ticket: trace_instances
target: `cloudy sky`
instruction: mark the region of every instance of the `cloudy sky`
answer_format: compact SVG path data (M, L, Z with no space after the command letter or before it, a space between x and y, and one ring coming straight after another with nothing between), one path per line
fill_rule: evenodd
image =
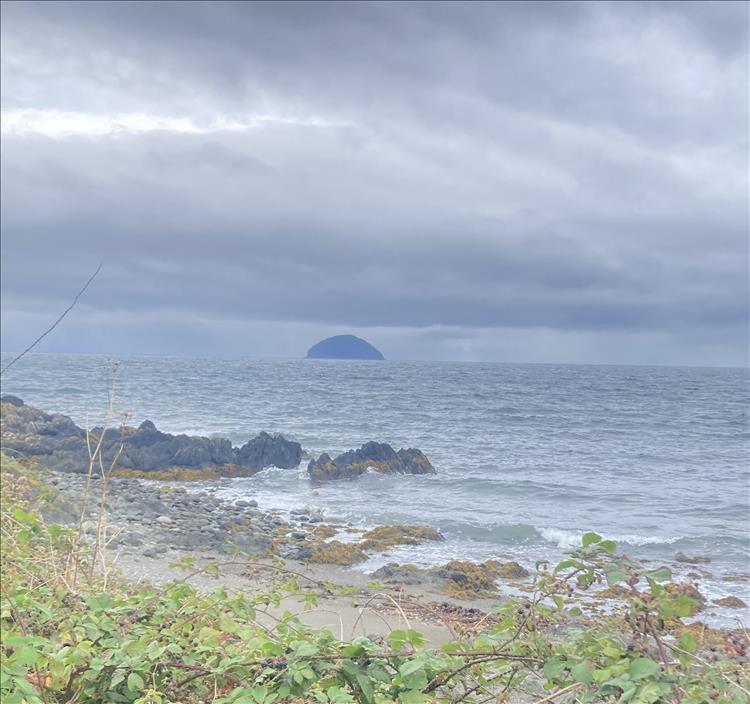
M392 359L420 359L733 365L746 365L748 338L748 6L745 2L672 3L182 3L6 2L2 3L2 350L20 350L53 321L100 262L105 265L83 300L39 349L63 351L250 356L300 356L319 338L344 331L363 335Z

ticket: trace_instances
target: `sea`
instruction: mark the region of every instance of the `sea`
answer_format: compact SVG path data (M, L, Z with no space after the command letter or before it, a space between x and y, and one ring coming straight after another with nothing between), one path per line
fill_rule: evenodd
M105 419L109 389L114 388L115 406L132 426L148 419L167 432L226 437L240 445L263 430L299 441L307 455L298 469L267 469L252 477L203 484L227 500L256 499L262 508L286 512L308 508L361 527L395 523L424 524L440 529L446 540L394 549L359 566L367 572L392 561L428 566L454 559L515 560L532 570L537 559L560 560L590 529L617 542L620 552L687 573L697 568L673 561L677 553L711 557L699 587L710 600L733 594L750 603L750 581L736 581L750 573L750 376L747 368L722 368L278 359L236 359L31 353L3 374L1 389L43 409L70 415L78 425L94 427ZM433 476L391 476L371 473L355 480L313 485L305 472L309 457L357 448L369 440L422 449L438 472ZM710 606L709 618L750 623L750 609L726 610Z

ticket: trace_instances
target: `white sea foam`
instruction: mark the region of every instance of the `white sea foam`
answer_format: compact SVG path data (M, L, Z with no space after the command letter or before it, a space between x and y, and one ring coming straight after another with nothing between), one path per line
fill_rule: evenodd
M555 528L542 528L538 531L544 539L557 545L557 547L564 549L572 549L580 546L584 531L578 531ZM634 534L628 534L614 535L607 533L606 538L613 540L620 545L624 544L632 546L659 545L667 545L672 544L681 539L680 537L668 536L645 536Z

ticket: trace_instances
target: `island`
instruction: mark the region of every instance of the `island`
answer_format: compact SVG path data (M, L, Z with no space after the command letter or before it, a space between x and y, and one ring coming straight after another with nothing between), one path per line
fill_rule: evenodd
M369 360L384 360L384 357L380 351L363 339L352 335L337 335L323 340L312 346L308 351L306 357L308 359L346 359Z

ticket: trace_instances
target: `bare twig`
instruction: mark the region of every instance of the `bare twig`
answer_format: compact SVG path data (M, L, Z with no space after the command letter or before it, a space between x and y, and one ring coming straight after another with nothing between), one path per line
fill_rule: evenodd
M551 701L564 694L574 690L580 687L582 683L575 682L541 699L536 701L534 704L544 704Z
M0 376L6 372L9 368L29 352L51 332L55 329L58 325L72 309L100 271L104 264L100 264L96 270L77 294L72 302L50 327L37 338L22 352L10 361L0 372Z
M711 664L697 655L692 653L672 644L667 643L667 647L676 652L678 652L692 658L697 662L707 667L711 667ZM750 691L721 672L718 672L719 676L727 682L749 697L750 697Z

